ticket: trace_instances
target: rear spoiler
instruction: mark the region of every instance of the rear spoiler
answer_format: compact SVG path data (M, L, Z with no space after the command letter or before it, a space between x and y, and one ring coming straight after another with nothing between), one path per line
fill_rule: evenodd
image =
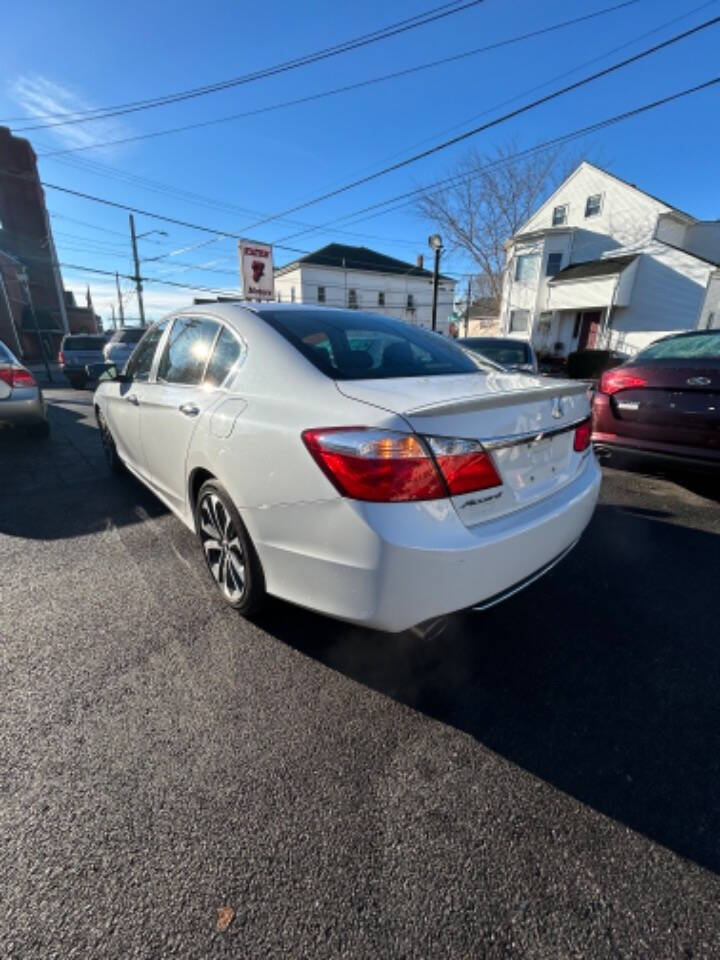
M565 383L544 387L526 389L482 396L474 396L418 407L404 412L404 416L421 417L433 417L443 414L456 414L493 409L557 398L565 398L588 393L588 383Z

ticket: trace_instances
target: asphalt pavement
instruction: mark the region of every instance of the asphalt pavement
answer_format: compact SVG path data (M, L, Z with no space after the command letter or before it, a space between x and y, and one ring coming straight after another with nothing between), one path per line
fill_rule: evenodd
M106 472L88 392L50 388L52 437L43 441L0 431L0 956L4 960L274 958L707 958L720 956L720 481L606 468L601 504L583 540L566 561L527 590L487 613L454 615L441 637L368 633L277 602L253 624L234 615L215 594L193 535L139 483ZM217 910L227 905L235 914L225 932L216 930Z

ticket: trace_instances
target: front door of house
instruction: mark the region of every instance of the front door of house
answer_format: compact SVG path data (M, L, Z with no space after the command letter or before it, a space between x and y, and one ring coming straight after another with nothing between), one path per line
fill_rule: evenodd
M577 350L592 349L595 347L601 322L602 311L599 310L583 311Z

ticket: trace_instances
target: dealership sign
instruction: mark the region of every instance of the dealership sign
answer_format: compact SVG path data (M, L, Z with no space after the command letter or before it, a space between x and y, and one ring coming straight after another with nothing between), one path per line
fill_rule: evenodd
M272 246L271 245L244 240L240 240L238 244L243 297L258 300L275 300Z

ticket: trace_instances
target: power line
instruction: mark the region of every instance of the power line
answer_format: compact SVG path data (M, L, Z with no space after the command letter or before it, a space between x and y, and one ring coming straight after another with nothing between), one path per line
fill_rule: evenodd
M720 75L703 83L683 90L633 109L563 135L526 150L521 151L471 173L448 178L382 201L346 215L345 218L358 216L367 212L411 197L454 181L460 181L481 175L484 170L539 150L546 149L570 139L579 137L633 117L701 91L720 83ZM42 186L105 205L183 226L192 229L235 240L241 239L240 235L177 219L71 189L41 180ZM288 250L303 255L310 251L274 244L279 249ZM20 179L27 180L25 175L2 169L0 173ZM333 225L329 223L323 226Z
M442 129L407 146L401 151L397 151L357 171L359 174L395 159L409 150L413 150L475 122L491 114L541 90L545 89L585 68L589 67L625 50L646 39L657 34L670 27L719 2L719 0L704 0L706 1L674 17L615 46L539 83L473 115ZM331 182L330 187L335 186Z
M454 15L476 6L486 0L467 0L459 5L457 0L439 7L360 37L272 67L231 79L169 95L102 108L61 115L67 118L44 124L36 124L18 128L20 132L82 123L149 109L203 96L297 69L389 38Z
M136 175L96 161L70 158L63 160L56 159L50 152L39 155L43 157L50 157L61 163L90 170L100 175L116 179L126 183L135 184L162 195L175 196L190 202L216 209L262 216L256 211L223 201L219 201L160 182ZM549 80L484 111L484 115L547 86L555 80L559 80L583 67L598 61L631 45L717 2L719 0L710 0L680 16L667 21L619 46L612 49ZM336 226L335 233L415 247L418 241L385 237L373 234L341 229ZM279 244L291 238L323 230L328 224L314 225L295 220L283 218L288 224L298 226L302 229L278 240ZM593 18L619 8L611 7L600 11L537 31L522 36L527 37L557 29L562 26ZM348 215L332 220L329 224L334 225L348 218ZM521 37L503 41L490 46L498 46L513 42ZM103 229L93 225L89 225L94 229ZM217 242L218 237L208 243ZM638 0L629 0L629 2L638 2ZM627 2L618 6L626 6ZM467 54L459 54L460 58Z
M469 172L451 176L377 202L337 218L338 222L354 218L370 212L371 217L394 211L408 205L421 195L435 190L476 179L489 170L520 158L555 147L663 106L704 90L720 83L720 75L710 80L625 112L548 140L522 151L511 154ZM335 219L320 225L319 230L335 225ZM298 233L280 239L281 241L292 239L302 234Z
M701 24L582 79L544 96L499 117L389 166L304 202L253 223L242 229L249 231L355 188L410 165L511 119L526 113L569 92L580 88L662 50L720 22L720 17L715 17Z
M625 0L621 3L578 17L560 22L546 27L489 44L470 50L372 78L313 94L225 116L146 133L93 143L86 145L45 152L37 155L41 158L55 157L155 138L241 119L315 101L406 76L512 45L603 16L642 2L642 0Z

